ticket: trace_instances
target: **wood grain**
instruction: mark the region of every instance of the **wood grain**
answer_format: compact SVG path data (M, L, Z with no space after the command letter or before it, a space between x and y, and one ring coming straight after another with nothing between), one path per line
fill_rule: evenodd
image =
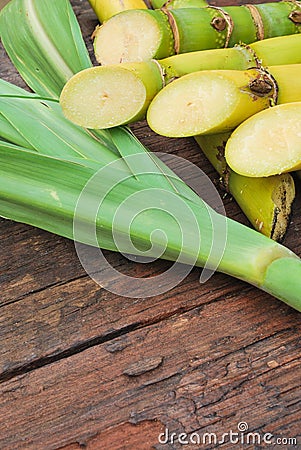
M163 295L147 298L130 298L134 294L129 286L128 297L120 297L104 290L89 277L81 266L72 242L33 227L0 219L1 252L0 347L0 449L101 449L110 450L179 449L184 447L178 442L161 445L157 437L168 428L171 433L215 433L219 438L229 430L237 431L238 422L247 422L250 432L270 433L277 437L301 439L300 388L300 314L268 295L242 282L221 274L216 274L204 285L199 284L199 270L195 269L175 288ZM132 126L139 139L152 150L175 154L194 162L217 184L217 176L197 147L193 139L165 139L154 134L143 121ZM112 265L123 273L138 277L152 276L165 270L169 264L161 260L149 265L135 263L118 254L105 252ZM73 0L72 4L78 16L88 48L93 50L90 37L97 22L87 1ZM299 187L291 224L284 243L297 253L301 254L300 192ZM0 47L0 76L23 87L23 82L13 68L4 52ZM227 215L243 223L249 224L233 200L227 196L224 200ZM233 444L227 442L204 447L234 449ZM299 448L288 443L276 448ZM246 444L243 448L260 448ZM194 444L183 448L197 448Z

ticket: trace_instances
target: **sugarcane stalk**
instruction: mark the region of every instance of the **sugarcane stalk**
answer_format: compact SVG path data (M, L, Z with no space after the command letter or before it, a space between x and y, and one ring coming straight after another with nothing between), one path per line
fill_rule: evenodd
M289 225L293 202L295 197L295 186L293 177L289 173L262 178L253 178L240 175L230 169L226 162L224 154L226 143L230 136L231 132L221 134L197 136L195 138L201 149L216 170L220 176L220 185L223 190L234 198L247 218L255 229L265 235L281 243Z
M176 54L214 48L231 47L241 42L248 44L254 41L279 36L300 33L301 29L301 8L298 2L283 1L258 5L250 5L232 6L221 8L214 7L169 9L165 7L159 10L135 10L125 11L113 17L95 31L94 36L94 46L96 58L101 65L116 64L121 62L140 61L147 60L151 58L160 59Z
M266 176L293 171L301 169L301 135L300 131L301 115L301 101L293 103L285 103L261 112L251 117L240 125L232 134L226 145L225 155L227 162L231 169L242 175L253 177L259 177Z
M225 13L223 18L217 17L215 24L218 28L226 21L231 31L231 36L229 40L228 46L232 46L238 42L242 42L247 43L263 39L274 36L280 36L286 33L286 22L282 20L286 12L286 6L283 1L278 3L249 4L237 6L227 6L219 9ZM162 5L162 1L156 3L162 6L156 6L171 9L205 7L215 7L212 5L204 4L203 0L171 0ZM301 23L301 16L300 9L298 8L287 15L289 19L299 27ZM233 25L249 21L250 28L247 30ZM278 22L277 34L274 34L273 28ZM250 21L250 13L253 19L253 25Z
M301 64L301 37L298 33L294 35L276 37L255 42L248 45L238 45L233 48L204 50L196 52L174 55L160 60L159 62L165 74L165 84L174 79L190 73L202 70L227 69L236 70L243 70L261 65L266 66L297 64Z
M100 22L102 23L106 21L115 15L123 11L133 9L146 9L147 7L143 0L121 0L123 1L117 0L88 0L95 13Z

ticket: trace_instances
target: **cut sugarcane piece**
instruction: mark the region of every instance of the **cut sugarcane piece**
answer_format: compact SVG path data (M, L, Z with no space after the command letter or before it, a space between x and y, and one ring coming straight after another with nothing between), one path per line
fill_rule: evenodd
M133 9L146 9L147 7L143 0L121 0L123 1L117 0L89 0L89 2L100 22L104 22L113 16L122 11Z
M265 72L255 69L251 69L247 71L203 71L186 75L163 88L152 101L147 111L147 120L150 127L158 134L171 137L177 137L194 136L200 134L218 133L231 130L244 120L259 111L269 106L270 100L276 92L272 81Z
M231 194L238 204L254 228L258 231L274 240L281 242L283 240L289 224L292 206L295 196L295 186L293 178L289 173L269 177L253 178L240 175L232 171L228 166L224 157L225 145L231 134L230 132L221 134L197 136L195 138L203 152L220 175L220 182L223 189Z
M229 47L242 42L246 45L257 40L297 33L301 33L301 8L298 2L290 1L254 5L233 6L222 8L211 6L199 8L170 8L165 7L160 10L136 10L124 11L113 17L96 30L94 43L95 55L98 62L103 65L124 62L147 60L151 58L160 59L176 54L207 49Z
M82 71L75 75L65 86L61 94L60 101L65 116L70 120L79 125L89 128L96 128L101 129L114 127L123 124L132 122L143 118L150 101L158 91L162 88L163 82L160 68L155 61L150 61L149 63L124 65L96 67Z
M228 165L236 172L242 175L253 177L263 177L301 169L301 102L294 103L286 103L258 113L241 124L232 134L226 145L225 155Z
M94 50L97 61L102 65L118 64L124 62L128 62L147 61L153 57L160 58L174 54L174 39L168 23L168 18L162 11L142 10L129 10L112 17L109 21L96 29L94 33Z
M158 93L149 106L147 114L147 119L150 127L159 134L171 137L179 137L218 133L231 130L252 115L268 107L272 98L272 103L286 103L296 101L301 101L301 64L270 67L270 73L259 68L246 71L207 71L197 72L186 75L171 83Z
M276 37L255 42L247 46L242 45L238 45L233 48L217 49L206 50L175 55L162 59L159 62L165 73L166 83L174 79L190 73L202 70L227 69L242 70L261 65L267 66L301 64L301 34L294 35ZM297 79L294 78L294 84ZM281 78L284 75L280 74Z

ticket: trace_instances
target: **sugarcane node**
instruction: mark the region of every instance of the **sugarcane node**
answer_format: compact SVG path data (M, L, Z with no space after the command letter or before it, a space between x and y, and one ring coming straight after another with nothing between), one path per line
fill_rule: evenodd
M171 29L172 35L174 39L174 50L175 54L179 54L180 52L180 36L176 21L175 22L174 16L173 16L171 11L164 7L160 9L167 17L169 25Z
M294 198L295 194L295 190L293 188L293 193L290 189L290 185L288 179L281 185L279 190L275 190L272 195L272 199L275 203L277 205L274 210L273 225L270 237L278 242L282 242L284 238L286 233L287 227L291 219L292 209L292 202ZM291 175L286 174L287 177L291 177Z
M290 13L288 17L293 23L297 25L301 25L301 11L299 10L295 10Z
M246 4L246 9L247 7L250 13L256 29L257 40L262 40L266 37L265 36L264 24L261 16L260 13L256 7L256 5L250 4Z
M270 106L276 105L278 101L278 96L279 90L277 82L275 78L265 68L260 67L256 69L258 69L259 73L257 78L253 80L249 83L249 87L250 91L254 93L258 97L262 97L270 94Z
M221 175L219 179L219 185L221 189L225 192L229 194L230 193L229 184L230 175L231 173L225 159L225 153L226 141L223 141L222 145L217 145L216 148L217 151L216 156L217 160L221 162L224 166L221 172Z
M216 31L222 31L226 29L227 27L227 31L225 43L224 47L227 48L229 44L230 40L234 27L234 23L231 16L222 8L217 6L209 5L208 4L208 8L215 10L217 10L223 16L219 19L224 19L226 25L224 29L222 30L220 29ZM212 26L212 21L211 24Z
M165 87L166 83L167 85L166 78L167 76L165 68L155 59L152 59L152 60L158 67L160 74L162 82L162 87Z
M250 64L250 68L254 68L251 65L252 63L255 64L255 68L260 69L262 68L262 60L258 58L255 51L248 45L241 42L240 43L235 45L235 47L241 47L248 51L250 55L250 59L248 60Z
M226 22L225 18L221 17L214 17L211 21L211 25L215 30L220 32L224 30L225 30L226 26L227 26L227 22Z

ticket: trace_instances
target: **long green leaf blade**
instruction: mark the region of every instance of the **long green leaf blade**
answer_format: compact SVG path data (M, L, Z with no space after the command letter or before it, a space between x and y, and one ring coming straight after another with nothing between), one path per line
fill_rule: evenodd
M196 205L186 199L186 206L191 209L199 227L200 236L196 235L191 219L182 215L183 200L176 196L170 197L170 192L138 182L136 178L125 173L121 174L120 183L114 183L119 177L119 169L114 163L105 167L101 175L101 182L94 183L88 193L86 207L83 214L76 216L82 226L81 241L90 244L94 242L90 232L85 233L86 225L95 224L99 246L112 250L121 250L115 243L116 233L124 244L122 250L127 251L127 239L128 235L137 248L148 248L152 243L152 232L160 225L160 229L164 231L164 235L157 235L155 244L164 250L163 258L175 260L182 251L185 262L203 266L210 254L212 238L215 239L212 228L212 221L227 221L228 237L220 264L219 270L250 282L275 295L300 310L300 300L296 301L296 290L300 292L300 278L294 278L293 290L278 285L274 288L269 276L265 278L268 268L284 258L300 272L301 261L289 250L260 234L229 219L223 218L218 214L207 208L206 204ZM24 222L73 239L73 221L78 199L86 185L99 169L81 159L68 162L60 159L38 154L7 143L0 143L0 208L1 216ZM95 217L91 214L90 205L98 201L105 192L106 195ZM119 215L114 223L115 214L122 203L132 199L125 211L126 215ZM180 210L181 228L168 212L171 205L174 211ZM137 201L134 195L138 190L143 194L137 209L143 212L136 217ZM162 208L145 209L145 205L151 203ZM127 220L135 216L129 229ZM277 273L273 272L273 278L277 277ZM201 241L200 249L196 244Z
M38 94L58 98L65 82L75 73L92 65L81 34L80 28L71 6L69 0L13 0L0 12L0 34L2 42L13 63L28 85Z
M1 105L1 117L7 121L15 132L29 144L25 147L53 156L61 157L66 159L70 156L74 156L96 160L106 163L116 159L116 155L102 143L91 136L82 128L74 125L65 119L57 104L54 102L31 98L0 97ZM0 135L4 138L13 143L20 144L15 137L13 133L5 135L5 121L2 129L0 120Z

